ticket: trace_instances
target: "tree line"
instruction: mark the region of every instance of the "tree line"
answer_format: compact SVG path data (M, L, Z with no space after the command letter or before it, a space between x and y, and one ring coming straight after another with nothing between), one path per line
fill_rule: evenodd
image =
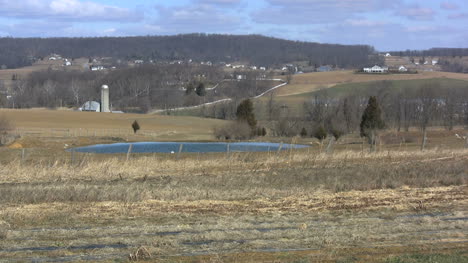
M319 65L334 65L341 68L353 68L371 64L377 57L373 47L365 45L349 45L325 44L285 40L257 35L218 35L196 34L184 34L171 36L112 37L86 38L0 38L0 65L9 68L16 68L29 65L35 61L51 54L56 53L68 58L93 57L112 57L117 59L132 60L137 59L163 61L185 60L221 62L247 61L255 65L268 67L296 61L307 61Z
M279 83L261 79L270 78L269 74L262 71L237 71L231 74L225 72L222 67L193 64L146 64L139 66L112 70L108 72L47 70L34 72L23 78L18 77L13 80L9 94L11 96L7 101L6 94L0 94L0 106L14 108L23 108L42 107L55 108L59 107L78 108L87 101L100 101L100 89L103 84L110 86L110 101L113 109L128 112L147 112L152 109L167 109L168 113L171 109L186 106L191 106L226 98L232 98L236 101L245 98L255 96ZM243 76L239 81L236 76Z
M391 54L401 56L419 57L426 56L440 56L449 57L464 56L468 56L468 48L430 48L432 49L424 50L416 50L394 51L390 51Z
M378 103L378 114L383 120L375 122L377 127L392 129L399 131L408 131L412 128L418 128L425 134L428 127L437 126L452 130L456 126L468 127L468 87L457 87L443 86L435 80L415 87L396 89L390 81L379 81L374 84L374 88L365 90L357 90L350 95L338 96L332 96L325 90L316 93L311 99L304 103L299 113L293 113L283 104L276 100L272 92L267 100L260 101L255 103L255 114L262 124L268 128L269 135L282 137L303 136L320 137L323 131L336 137L346 134L360 132L363 137L373 137L371 133L363 132L362 119L368 105ZM211 117L231 119L236 119L235 111L239 101L231 102L201 111L205 117ZM373 118L372 113L368 113L369 118ZM375 101L368 101L371 96Z

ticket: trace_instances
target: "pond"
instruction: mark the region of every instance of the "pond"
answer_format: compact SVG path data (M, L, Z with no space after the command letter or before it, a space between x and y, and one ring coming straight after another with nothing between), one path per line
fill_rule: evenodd
M186 153L202 153L233 152L262 152L305 148L309 146L305 145L287 144L261 142L237 142L233 143L213 142L138 142L134 143L101 144L69 149L67 150L86 153L107 153L111 154L118 153L127 153L131 145L132 149L131 150L132 153L177 153L180 151Z

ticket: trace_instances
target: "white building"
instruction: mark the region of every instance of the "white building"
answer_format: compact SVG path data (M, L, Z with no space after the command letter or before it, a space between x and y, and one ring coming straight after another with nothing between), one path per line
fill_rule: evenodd
M438 60L432 60L432 65L434 65L438 64Z
M99 71L104 70L104 67L102 66L92 66L91 69L93 71Z
M388 67L381 67L376 65L370 68L363 68L363 71L367 73L384 73L388 72Z
M101 111L100 104L99 102L93 101L88 101L84 103L81 108L78 109L81 111L86 111L99 112Z
M401 72L407 72L408 70L406 67L402 66L400 66L398 70Z
M385 55L386 57L390 57L392 55L390 53L386 53Z

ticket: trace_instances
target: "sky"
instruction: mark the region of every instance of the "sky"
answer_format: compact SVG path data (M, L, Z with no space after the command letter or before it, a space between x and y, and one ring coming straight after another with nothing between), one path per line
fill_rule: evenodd
M286 39L321 43L360 44L373 45L378 51L417 49L427 49L433 47L468 47L468 0L462 0L281 0L143 0L0 0L0 37L76 37L170 35L187 33L246 34L258 34Z

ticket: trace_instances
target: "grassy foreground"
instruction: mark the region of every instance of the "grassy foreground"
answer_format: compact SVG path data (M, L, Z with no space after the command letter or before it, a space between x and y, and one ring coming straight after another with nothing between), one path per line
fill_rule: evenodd
M456 255L463 259L467 256L468 203L467 192L468 150L403 151L383 151L373 154L356 151L338 151L331 155L312 153L306 150L277 153L238 153L229 155L186 155L178 159L173 155L140 156L127 161L122 157L117 156L98 161L87 155L79 155L72 165L69 159L20 163L20 159L3 165L0 174L0 257L14 261L111 261L143 260L163 262L364 262L406 262L404 254L425 254Z

